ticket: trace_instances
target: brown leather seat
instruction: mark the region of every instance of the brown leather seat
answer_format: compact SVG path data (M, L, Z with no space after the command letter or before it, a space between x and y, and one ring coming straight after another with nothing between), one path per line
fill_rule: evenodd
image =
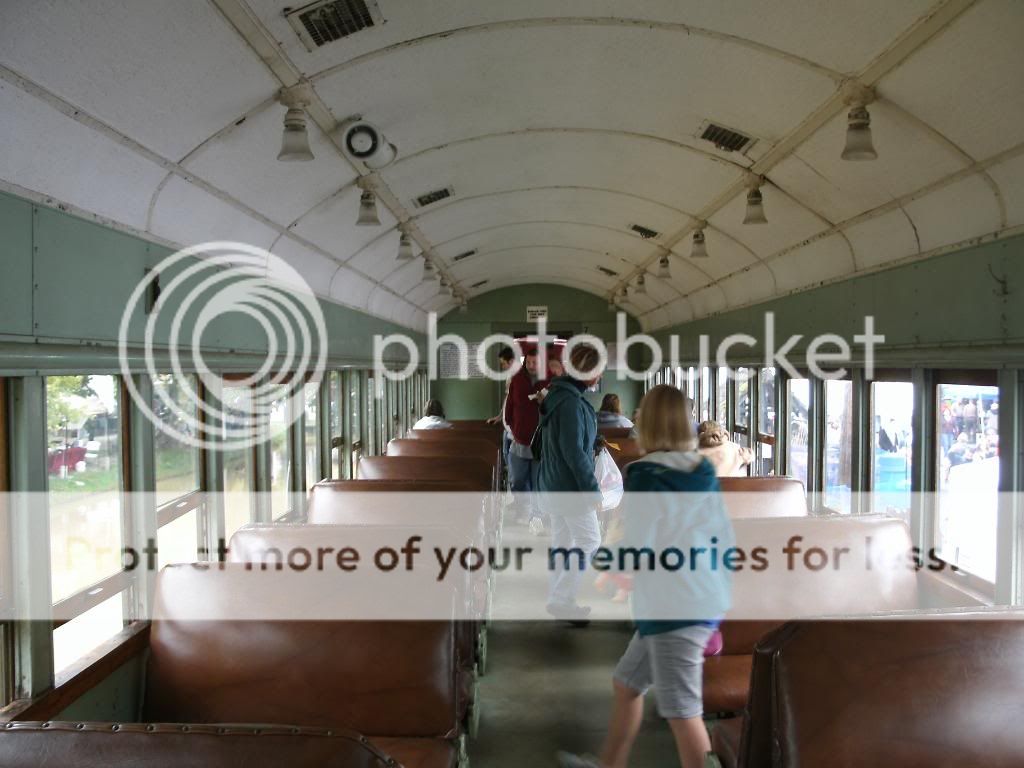
M603 436L607 439L625 438L629 438L634 428L624 427L599 427L598 430L599 435Z
M449 420L453 429L466 430L489 430L500 434L503 430L503 425L499 422L495 424L488 423L486 419L462 419L458 420Z
M901 616L867 617L838 621L799 621L789 623L762 639L755 655L750 705L739 730L733 724L713 734L713 745L725 767L757 768L822 765L844 768L869 765L893 765L922 768L980 765L1002 768L1024 765L1024 732L1016 725L1024 679L1024 614L1018 610L948 614L918 614L916 620Z
M307 522L311 524L362 525L406 525L422 523L433 524L445 523L463 525L475 520L485 523L487 518L481 519L485 510L486 495L473 489L471 482L402 480L332 480L316 483L311 490L307 506ZM445 505L409 503L402 494L437 494L445 500Z
M247 615L248 606L259 606L260 614L278 607L290 615L296 604L316 600L300 592L270 593L243 565L230 564L222 568L166 567L157 580L143 716L148 720L215 723L232 722L271 723L295 722L311 726L352 728L369 737L401 738L412 752L440 755L438 760L423 765L449 766L454 758L459 730L459 669L455 659L455 622L439 620L420 621L242 620L196 621L195 615ZM439 742L417 748L418 740Z
M464 440L448 440L438 441L409 438L395 438L388 442L386 454L390 456L427 456L450 457L475 457L489 462L496 471L500 468L501 455L491 442L477 437L468 437Z
M458 429L452 429L412 429L407 433L406 438L440 441L457 440L464 440L468 438L474 438L486 440L497 449L501 448L503 431L489 428L483 429L474 429L470 428Z
M787 477L720 477L719 481L722 492L726 494L725 498L726 508L731 518L770 517L791 517L808 515L808 509L806 496L802 482L795 478Z
M704 666L705 712L737 712L747 704L753 649L762 635L791 618L851 614L921 607L918 575L909 567L864 567L867 543L870 539L872 556L879 562L905 563L912 546L909 530L903 521L881 517L806 517L733 519L737 547L748 553L763 546L769 566L759 572L747 567L733 574L733 606L721 627L723 638L723 654ZM829 567L813 573L813 581L798 560L791 571L783 551L793 536L799 536L803 552L817 546L832 554L837 547L848 547L841 569Z
M640 447L637 440L633 438L624 437L620 438L609 439L610 444L608 447L610 453L620 470L627 464L642 457L646 453Z
M263 768L278 768L285 765L301 768L387 768L391 756L356 733L342 729L265 725L258 726L149 723L12 722L0 728L0 764L6 768L39 768L44 765L59 768L132 768L139 766L158 768L181 768L185 766L202 766L206 768L234 768L241 765ZM420 764L449 767L454 764L437 761ZM417 740L432 745L445 743L432 740Z
M380 456L364 457L359 460L359 479L382 480L434 480L462 482L472 485L473 489L486 492L493 489L493 467L482 459L474 457L384 457Z

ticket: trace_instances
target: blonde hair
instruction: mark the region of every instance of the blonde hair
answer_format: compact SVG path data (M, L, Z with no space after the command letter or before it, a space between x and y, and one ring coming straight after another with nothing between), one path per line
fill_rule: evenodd
M693 429L686 406L686 398L680 390L672 386L663 384L653 387L643 398L640 404L640 414L636 425L640 447L647 452L656 451L673 451L688 450L693 447L694 439Z
M698 428L698 437L699 447L704 448L716 447L729 441L729 437L719 422L712 420L701 422Z

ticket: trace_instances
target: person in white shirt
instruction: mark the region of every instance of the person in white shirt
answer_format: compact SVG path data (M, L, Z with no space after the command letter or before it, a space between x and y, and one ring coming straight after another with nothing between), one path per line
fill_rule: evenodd
M600 408L596 414L598 427L633 428L633 422L622 414L621 404L618 395L612 393L604 395Z
M732 476L746 476L746 469L753 459L753 454L751 450L731 441L727 433L718 421L703 421L698 428L698 451L709 460L719 477Z
M440 401L436 399L431 399L427 401L424 410L424 416L413 425L412 429L437 429L452 428L452 424L446 419L443 407Z

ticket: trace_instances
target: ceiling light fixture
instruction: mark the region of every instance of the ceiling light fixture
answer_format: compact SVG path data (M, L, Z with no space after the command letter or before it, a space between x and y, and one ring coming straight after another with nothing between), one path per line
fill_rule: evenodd
M692 244L690 257L700 259L709 257L706 245L706 238L704 228L707 224L703 221L700 227L694 231L692 238Z
M381 222L378 214L375 194L370 190L364 189L360 197L359 209L356 226L379 226Z
M624 303L628 301L629 297L629 290L627 285L623 285L620 290L619 295L619 300Z
M411 238L407 232L403 231L401 233L396 259L401 262L407 262L413 260L415 256Z
M658 278L667 280L671 278L671 269L669 255L666 253L659 258L658 265L657 276Z
M642 272L637 278L636 282L635 293L638 295L646 295L647 291L645 281L645 276Z
M763 205L763 198L760 187L764 182L764 177L756 176L752 178L750 187L746 199L746 207L745 216L742 223L745 225L752 224L763 224L767 223Z
M310 103L312 95L310 85L304 81L294 86L281 89L278 98L280 103L287 108L284 120L284 127L281 150L276 158L280 161L309 161L314 159L309 143L306 121L305 107Z
M435 279L436 273L432 263L429 259L424 259L424 264L421 279L421 283L427 283L431 282Z
M847 116L847 122L846 143L840 158L847 161L866 160L872 160L877 158L877 152L873 146L872 135L870 126L871 118L866 106L874 101L874 91L855 82L851 82L846 86L845 101L851 108Z

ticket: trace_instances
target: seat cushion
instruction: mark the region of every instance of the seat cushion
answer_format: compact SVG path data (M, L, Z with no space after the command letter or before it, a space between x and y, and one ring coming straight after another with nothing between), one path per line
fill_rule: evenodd
M748 699L752 661L752 655L722 655L705 659L703 675L704 679L703 697L705 713L714 713L737 712L745 707Z
M435 739L404 738L374 737L371 741L375 747L395 760L404 768L456 768L458 761L457 742L451 740Z
M723 768L733 768L737 766L743 721L742 717L736 717L713 722L711 728L711 738L712 750L718 758Z

